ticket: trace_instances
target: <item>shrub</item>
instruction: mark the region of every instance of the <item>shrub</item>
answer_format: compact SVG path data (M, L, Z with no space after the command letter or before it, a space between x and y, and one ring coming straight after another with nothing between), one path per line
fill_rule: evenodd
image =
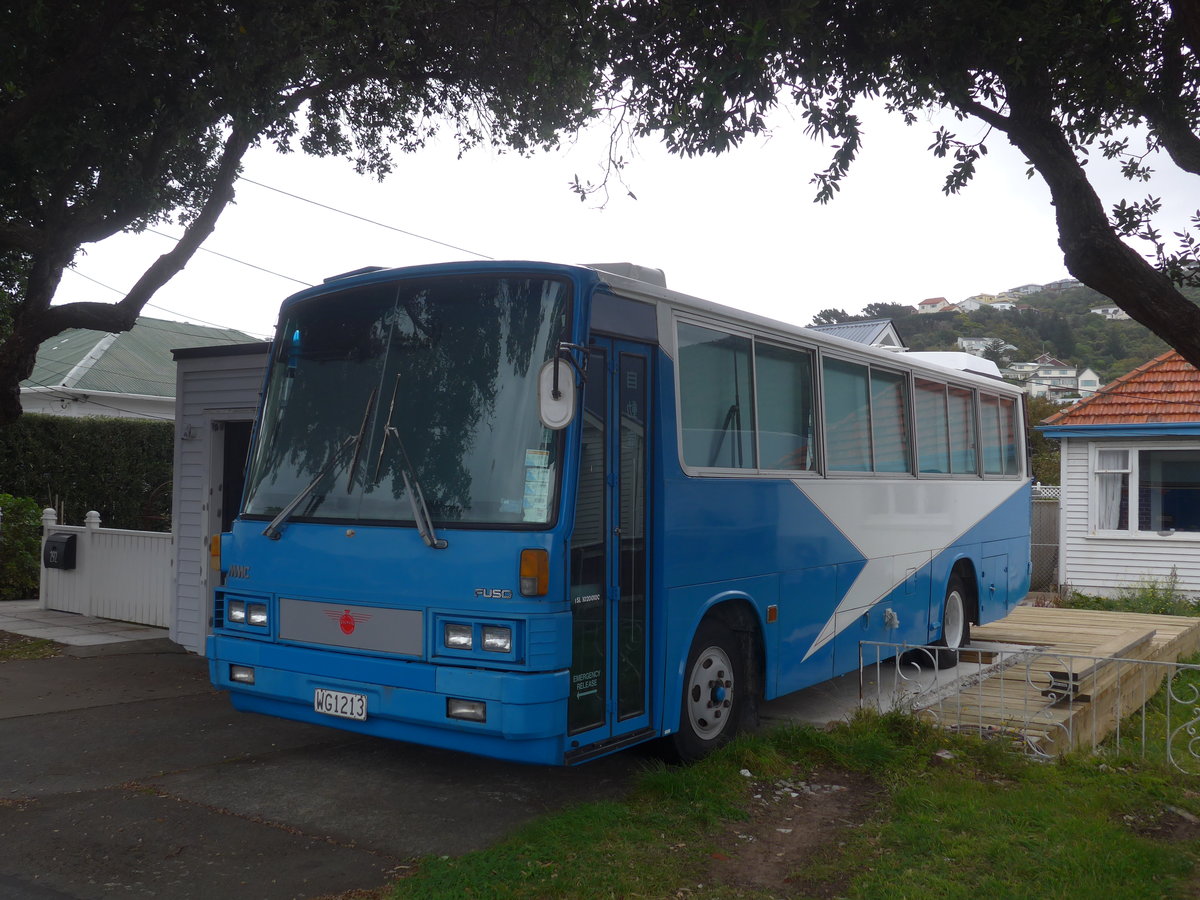
M0 494L0 592L0 600L30 599L38 595L40 569L41 525L41 514L37 503L31 499L4 494Z
M73 418L25 413L15 424L0 430L0 491L31 498L41 507L58 509L60 524L81 525L87 510L97 510L105 527L169 531L173 453L173 422L90 417Z
M1066 593L1059 605L1067 608L1092 609L1164 615L1197 616L1200 612L1196 599L1179 592L1177 574L1173 570L1171 575L1163 580L1147 579L1135 587L1122 587L1114 598L1087 595L1072 591Z

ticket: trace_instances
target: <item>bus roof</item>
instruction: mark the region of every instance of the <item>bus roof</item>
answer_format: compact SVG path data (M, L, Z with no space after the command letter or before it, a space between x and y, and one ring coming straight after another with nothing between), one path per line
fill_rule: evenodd
M814 330L668 289L663 285L629 276L620 268L627 265L631 271L640 270L661 274L662 270L624 264L599 264L584 267L598 271L608 285L623 296L658 303L664 302L677 309L696 312L722 319L732 324L746 324L768 333L772 332L834 349L848 350L886 362L898 362L931 375L945 377L947 370L970 381L987 383L989 388L1014 393L1024 393L1023 388L1003 381L1000 371L994 362L962 352L940 351L912 351L873 347Z
M667 288L663 270L627 262L580 264L575 265L531 260L469 260L404 267L367 267L340 275L291 296L284 301L284 306L320 294L343 290L351 284L387 281L400 275L432 276L453 271L483 273L518 268L551 273L588 272L621 296L722 320L732 325L750 326L764 333L871 358L886 364L889 360L942 379L950 371L960 378L1001 392L1024 393L1022 388L1002 381L994 364L969 354L949 352L906 352L877 348L730 306L707 300ZM669 330L660 329L663 347L674 354L674 339Z

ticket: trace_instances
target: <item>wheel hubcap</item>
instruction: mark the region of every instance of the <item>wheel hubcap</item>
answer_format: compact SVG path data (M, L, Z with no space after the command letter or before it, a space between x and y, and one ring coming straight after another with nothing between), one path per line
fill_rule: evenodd
M965 619L962 595L956 590L949 593L946 598L943 627L943 643L949 648L958 649L962 642Z
M687 712L690 724L694 732L703 739L710 740L719 735L726 726L732 706L735 689L732 666L728 655L719 647L710 647L703 651L697 659L690 674L687 696Z

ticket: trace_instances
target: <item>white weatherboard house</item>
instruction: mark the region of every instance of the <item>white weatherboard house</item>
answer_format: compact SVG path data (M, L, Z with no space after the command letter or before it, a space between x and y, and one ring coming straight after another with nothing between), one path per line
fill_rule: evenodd
M1200 597L1200 372L1172 350L1111 383L1106 389L1045 420L1042 432L1061 443L1060 583L1083 593L1110 596L1151 581L1163 584L1172 579L1181 593Z
M228 530L240 500L250 432L264 378L268 354L268 343L256 343L174 350L176 364L175 419L176 424L171 528L175 536L175 590L169 626L171 639L202 655L208 630L208 598L211 590L208 554L209 536Z

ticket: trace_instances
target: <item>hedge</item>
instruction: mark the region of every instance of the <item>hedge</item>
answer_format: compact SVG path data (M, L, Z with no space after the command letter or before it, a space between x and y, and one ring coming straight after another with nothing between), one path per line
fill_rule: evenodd
M0 601L37 598L39 588L41 533L41 513L36 500L0 493Z
M170 422L93 417L65 417L25 413L14 424L0 430L0 492L33 499L40 508L56 508L61 524L80 525L88 509L98 511L105 527L160 531L170 530L174 424Z

